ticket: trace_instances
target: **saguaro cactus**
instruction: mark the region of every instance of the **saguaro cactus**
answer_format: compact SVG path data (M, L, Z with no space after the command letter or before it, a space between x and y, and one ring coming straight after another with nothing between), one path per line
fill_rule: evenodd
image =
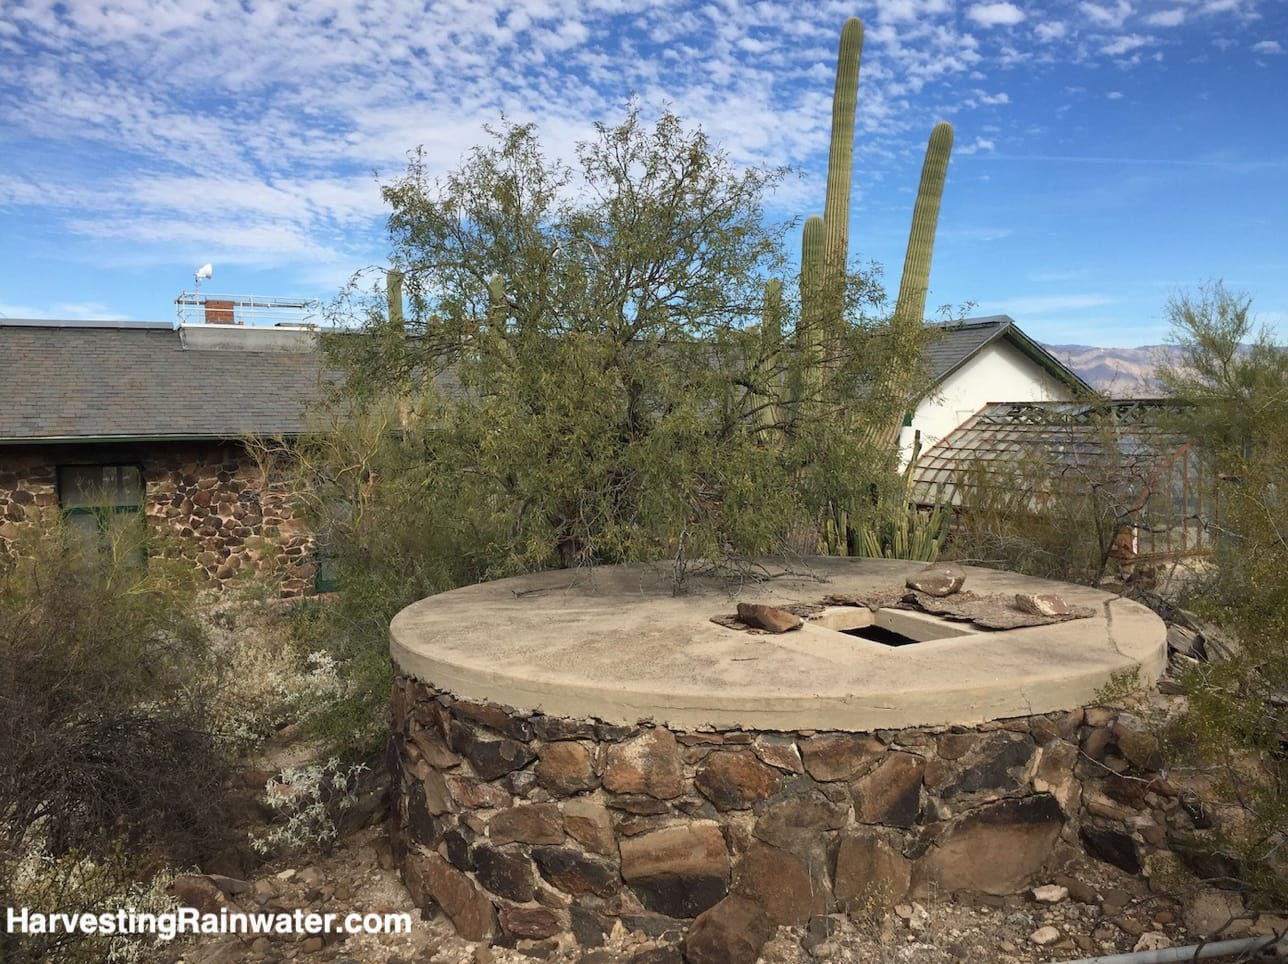
M953 140L953 130L950 124L941 121L935 126L928 143L906 251L903 272L890 330L892 348L886 365L873 386L873 397L881 399L907 400L911 393L918 359L917 347L925 316L925 308L934 241L946 172ZM866 433L867 440L880 451L895 451L905 410L898 406L889 419L869 423Z
M837 363L844 339L849 226L855 119L864 26L858 18L851 18L843 25L838 52L824 216L807 218L803 234L800 285L801 305L796 334L799 373L787 382L788 409L795 419L817 415L815 404L828 368ZM892 349L885 365L872 384L870 398L878 404L893 400L895 412L889 417L858 417L859 432L879 452L895 455L905 401L911 393L918 359L935 233L953 135L951 125L941 122L935 126L929 141L913 216L903 273L891 323ZM834 529L825 551L843 551L847 541L839 527ZM844 527L847 521L842 508L832 525Z
M833 103L831 138L824 210L824 267L822 320L828 335L827 342L835 343L843 330L844 320L845 283L848 261L848 235L853 169L854 131L861 57L864 34L862 20L852 16L843 25L839 45Z
M862 21L852 17L843 25L838 52L824 216L807 218L803 234L800 288L801 306L795 344L804 372L787 385L789 408L799 417L821 384L825 369L837 360L845 329L844 316L855 119L863 37ZM873 398L902 397L910 393L917 357L916 347L924 316L933 244L953 135L952 126L940 121L930 136L914 211L905 262L891 327L896 351L873 387ZM864 431L870 442L893 451L902 421L901 410L896 418L873 421Z

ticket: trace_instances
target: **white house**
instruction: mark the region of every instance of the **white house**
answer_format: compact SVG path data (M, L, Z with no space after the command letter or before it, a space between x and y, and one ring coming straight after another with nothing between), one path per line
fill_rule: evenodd
M901 466L910 458L916 432L920 432L923 451L942 439L990 402L1065 401L1095 395L1094 389L1024 333L1010 316L1000 315L935 326L926 353L933 384L931 392L917 402L900 435Z

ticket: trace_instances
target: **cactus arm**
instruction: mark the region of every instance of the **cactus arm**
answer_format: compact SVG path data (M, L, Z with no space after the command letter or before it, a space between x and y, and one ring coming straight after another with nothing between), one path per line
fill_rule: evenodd
M753 413L753 424L758 435L764 440L780 426L782 386L778 362L782 340L782 282L777 279L771 279L765 283L760 345L754 368L756 391L749 400Z
M925 320L925 307L934 242L947 168L953 141L953 128L946 122L939 122L931 133L924 161L919 189L915 205L899 292L895 309L895 325L907 328L915 325L918 331Z
M401 270L392 267L386 271L386 289L388 320L393 327L402 328L404 324L403 289L403 274Z
M925 319L925 307L934 241L943 189L953 138L953 130L950 124L941 121L935 127L929 140L916 201L899 292L890 326L892 348L886 367L873 384L873 398L907 400L912 392L919 352L919 343ZM870 424L865 433L867 441L879 452L895 453L905 411L901 404L889 418Z
M800 388L795 398L798 416L809 411L818 397L822 382L823 324L824 309L821 289L825 282L825 267L824 263L825 235L824 219L816 214L807 218L803 229L801 265L801 307L797 330L797 344L801 367Z

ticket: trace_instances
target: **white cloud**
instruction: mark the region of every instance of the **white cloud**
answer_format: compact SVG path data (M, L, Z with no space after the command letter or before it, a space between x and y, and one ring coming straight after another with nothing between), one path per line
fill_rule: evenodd
M956 149L956 154L968 156L983 152L991 153L995 151L995 141L981 137L977 137L971 144Z
M633 91L648 111L667 103L689 122L699 124L740 164L790 164L809 169L826 153L837 30L845 11L833 4L805 6L746 0L650 0L424 0L325 0L320 5L178 0L7 0L0 24L0 140L10 148L0 179L0 201L17 225L38 211L51 234L87 244L119 238L156 259L194 248L243 262L332 262L383 243L378 226L384 209L376 184L404 171L407 151L422 143L430 178L456 168L487 122L539 120L547 154L567 158L595 120L614 120ZM1152 42L1147 29L1207 16L1246 53L1283 53L1271 30L1247 25L1256 0L1153 0L1137 15L1126 0L1071 0L1055 5L993 0L884 0L870 6L858 124L861 161L855 192L914 170L931 123L938 116L1012 103L1008 66L1127 55ZM819 184L793 180L771 202L805 213L822 201ZM1019 117L1007 138L975 123L976 137L957 153L985 154L1010 141L1031 118ZM16 162L13 147L39 146Z
M970 7L967 12L968 18L982 26L990 27L995 26L1011 26L1023 22L1026 18L1024 12L1014 4L1009 2L995 2L984 4L976 4Z
M915 22L931 16L945 13L951 10L950 0L885 0L878 8L879 17L885 22Z
M1119 57L1155 42L1153 38L1137 34L1127 34L1116 38L1103 46L1101 52L1109 56Z
M1121 91L1114 90L1109 92L1105 95L1107 99L1112 100L1119 100L1123 99L1124 95Z
M1079 10L1092 24L1100 28L1119 29L1133 10L1129 0L1119 0L1112 6L1089 2L1083 2L1079 4Z
M1174 8L1170 10L1159 11L1146 15L1144 19L1146 24L1156 27L1176 27L1181 25L1185 22L1186 16L1185 10L1181 8Z
M1035 34L1038 40L1047 43L1063 38L1067 34L1068 30L1064 23L1056 21L1046 21L1038 24L1034 29Z

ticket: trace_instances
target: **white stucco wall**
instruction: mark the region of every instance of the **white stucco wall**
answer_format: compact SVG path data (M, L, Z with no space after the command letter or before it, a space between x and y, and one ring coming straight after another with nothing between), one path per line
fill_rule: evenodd
M915 411L911 425L902 429L900 440L900 462L901 468L910 456L915 432L921 430L922 452L933 445L989 402L1072 400L1073 394L1068 387L1009 343L1000 339L989 344L943 382L935 393L922 401Z

